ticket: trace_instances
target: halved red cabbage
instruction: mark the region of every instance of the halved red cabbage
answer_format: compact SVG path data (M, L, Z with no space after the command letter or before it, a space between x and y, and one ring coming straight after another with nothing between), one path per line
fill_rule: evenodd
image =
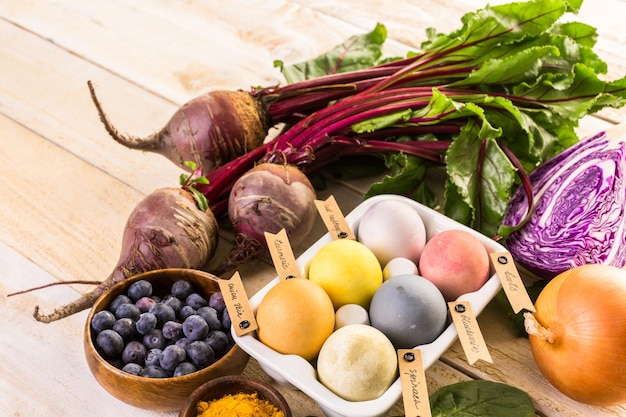
M535 200L535 207L527 223L507 238L506 246L517 263L541 278L550 279L562 272L573 267L590 263L605 264L622 267L626 264L626 218L625 214L626 188L626 136L624 128L619 126L616 132L603 132L583 140L541 165L529 175ZM522 186L514 194L504 215L503 225L518 225L528 212L528 200Z

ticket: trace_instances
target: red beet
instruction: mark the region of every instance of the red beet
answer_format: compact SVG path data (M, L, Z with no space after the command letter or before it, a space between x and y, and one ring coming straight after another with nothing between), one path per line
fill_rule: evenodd
M298 245L310 232L317 214L314 202L316 194L307 176L293 165L262 163L249 170L236 181L229 195L228 214L236 234L235 239L236 245L228 256L212 273L219 275L243 263L267 249L264 232L277 233L284 228L292 246Z
M118 263L109 277L104 280L96 287L76 300L58 308L49 314L42 314L36 305L34 315L38 321L50 323L91 307L97 298L114 284L128 277L147 271L166 268L202 268L214 254L218 240L218 224L211 210L201 211L190 193L180 188L165 188L156 190L140 201L128 218L123 235L121 253Z
M160 153L181 167L185 167L184 162L192 161L206 173L262 144L269 129L267 117L259 101L249 93L242 91L212 91L189 101L179 108L161 130L146 137L138 137L121 134L108 119L96 95L92 83L88 82L91 96L104 127L114 140L130 148Z

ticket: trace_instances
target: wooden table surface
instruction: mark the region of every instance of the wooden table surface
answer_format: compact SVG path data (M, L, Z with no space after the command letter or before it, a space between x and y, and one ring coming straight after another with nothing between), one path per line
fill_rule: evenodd
M107 0L93 1L65 0L0 0L0 298L0 416L173 416L177 413L158 413L131 407L111 397L92 377L83 355L82 336L87 311L48 325L36 322L31 315L36 304L48 311L88 290L86 286L64 285L9 298L9 293L60 280L104 279L120 255L121 234L128 214L142 197L158 187L177 186L180 169L159 155L132 151L112 141L102 127L88 95L86 80L92 80L111 119L124 131L143 136L161 127L180 104L206 91L220 88L237 89L283 82L272 61L276 58L291 64L314 57L352 36L371 30L377 21L387 25L389 36L384 53L392 55L416 49L425 38L425 28L433 26L444 32L457 28L462 14L487 2L464 0L340 0L268 0L246 1ZM527 340L514 335L497 303L492 302L478 319L494 362L468 365L458 341L426 372L429 391L462 380L485 379L504 382L530 393L535 403L538 416L626 416L626 407L592 408L567 399L545 381L532 359ZM608 79L626 75L626 0L587 0L576 19L595 26L600 32L596 50L609 65ZM361 202L366 180L333 184L318 197L335 196L345 214ZM240 269L250 296L276 275L268 259L261 259ZM579 130L581 137L626 119L626 109L605 111L582 121ZM317 406L302 392L282 390L297 417L323 415ZM295 249L297 254L325 232L320 220L307 241ZM268 380L253 359L244 373ZM220 244L221 254L229 248L229 236L225 233ZM402 415L402 406L399 402L388 415Z

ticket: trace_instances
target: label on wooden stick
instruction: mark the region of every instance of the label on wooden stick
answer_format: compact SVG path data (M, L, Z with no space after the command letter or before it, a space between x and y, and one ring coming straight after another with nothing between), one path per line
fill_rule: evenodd
M240 276L239 272L235 272L233 276L228 280L222 279L218 281L225 303L228 312L234 329L237 336L241 336L258 329L255 317Z
M483 360L492 363L492 359L479 327L475 316L472 311L470 303L466 301L460 302L449 302L448 304L452 319L458 334L461 345L466 355L469 364L472 365L478 360Z
M405 417L432 417L424 368L420 349L397 349L400 380L401 382L404 410Z
M298 267L285 229L281 229L276 235L268 232L264 233L269 251L274 265L280 280L300 277L300 271Z
M504 291L514 312L517 313L524 309L534 312L535 308L530 298L512 257L509 252L503 252L499 253L491 253L490 256L493 266L501 282Z
M320 200L315 200L315 204L322 219L327 229L334 240L343 239L349 239L354 240L356 239L354 234L347 223L334 197L332 195L324 201Z

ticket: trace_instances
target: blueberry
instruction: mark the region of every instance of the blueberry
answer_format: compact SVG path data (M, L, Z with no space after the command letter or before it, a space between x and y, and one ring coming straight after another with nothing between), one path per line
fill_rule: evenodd
M136 331L135 322L130 318L122 318L117 320L114 324L112 328L114 330L121 335L124 341L127 342L131 341L135 336L137 332Z
M156 348L159 349L163 349L167 344L167 340L163 336L161 329L154 329L150 334L144 335L143 339L143 343L147 349L152 349Z
M169 321L163 324L162 330L163 336L168 339L174 342L184 336L182 325L181 323L174 321Z
M187 356L191 362L193 364L199 369L204 368L215 362L215 354L211 347L207 343L203 341L193 341L188 345L186 352Z
M178 313L178 317L181 322L182 322L188 317L191 315L196 313L196 310L192 307L188 305L183 305L185 306L182 306Z
M121 370L124 366L125 364L122 359L121 356L122 355L117 355L117 356L109 358L107 358L107 362L109 363L116 368Z
M188 362L182 362L174 369L173 376L175 377L190 374L196 371L197 369L192 363Z
M197 309L205 306L208 305L208 301L198 293L192 293L185 299L185 303L195 309Z
M149 297L142 297L135 302L136 307L137 306L141 313L148 312L149 310L156 302L153 298Z
M124 342L122 336L118 333L111 329L105 329L97 335L96 340L96 346L103 355L107 357L114 357L120 354L124 347Z
M175 341L175 345L180 347L184 349L186 352L187 347L192 341L186 337L181 337L181 338Z
M160 366L167 371L173 372L176 367L185 360L186 356L185 350L175 345L169 345L163 350L163 354L160 360Z
M220 330L216 330L209 333L205 341L214 351L217 357L221 357L231 348L230 341L227 334Z
M160 362L161 357L163 356L163 352L162 349L153 348L148 351L146 355L145 362L145 366L158 366Z
M155 315L157 319L157 326L162 326L165 322L175 320L176 318L176 314L173 308L169 305L162 303L157 303L150 308L149 312Z
M213 293L212 293L208 301L208 305L213 308L219 313L221 314L223 312L226 307L224 299L222 292L215 292Z
M136 305L132 303L125 303L118 306L115 311L115 315L117 319L124 318L130 318L136 321L141 313Z
M231 327L231 321L229 313L227 309L226 308L223 312L221 320L222 328L226 330L229 330Z
M205 320L209 327L209 330L221 330L222 326L220 320L218 316L218 312L214 308L207 306L202 307L196 311L196 314L201 316Z
M125 364L122 368L122 370L130 374L134 375L138 375L142 372L143 368L142 366L136 363L135 363L130 362Z
M183 305L183 301L171 295L168 295L162 299L161 303L171 306L177 314L179 312Z
M193 284L187 280L179 280L172 284L171 290L171 294L181 300L185 300L194 290Z
M124 294L119 294L121 295L116 296L110 304L109 306L109 310L114 313L115 313L116 309L122 304L128 303L132 303L132 302L128 296Z
M157 317L153 313L147 312L141 314L139 318L135 324L137 332L143 335L147 335L151 333L155 329L157 325Z
M183 328L183 332L186 337L192 341L201 340L207 336L209 331L209 327L205 320L200 316L196 314L188 317L182 324Z
M134 282L128 287L127 292L128 297L134 302L138 300L143 297L150 297L152 294L152 285L149 281L145 280L139 280Z
M151 378L166 378L170 376L170 374L165 370L159 366L152 365L144 367L140 374L140 376Z
M113 324L114 324L116 319L112 312L108 310L102 310L93 315L91 323L91 327L97 334L103 330L112 328Z
M146 347L141 343L137 341L131 341L125 346L122 352L122 359L125 363L129 363L144 364L147 353Z

